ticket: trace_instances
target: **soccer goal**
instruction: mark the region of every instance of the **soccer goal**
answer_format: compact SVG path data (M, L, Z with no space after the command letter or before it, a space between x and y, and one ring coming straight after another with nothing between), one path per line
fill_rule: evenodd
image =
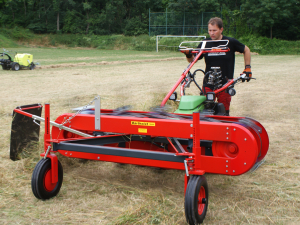
M164 50L168 49L172 50L170 49L178 48L181 42L186 41L200 41L206 38L206 36L188 36L176 35L178 36L172 35L157 35L156 38L156 52L160 51L159 50L159 48Z

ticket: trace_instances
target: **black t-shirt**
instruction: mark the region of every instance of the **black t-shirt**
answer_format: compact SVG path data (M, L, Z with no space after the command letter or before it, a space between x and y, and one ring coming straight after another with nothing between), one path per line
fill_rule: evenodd
M223 82L221 83L225 84L227 81L226 77L229 79L233 79L234 73L235 57L235 53L236 51L242 53L244 52L245 46L245 45L241 43L237 40L233 38L224 36L223 35L222 40L229 40L228 46L230 50L229 52L219 52L205 53L201 55L200 59L205 58L206 67L205 72L211 71L211 67L219 67L222 72ZM207 42L205 48L216 47L219 45L225 45L225 41L221 42ZM204 40L213 40L210 38L208 38ZM201 48L202 43L197 47Z

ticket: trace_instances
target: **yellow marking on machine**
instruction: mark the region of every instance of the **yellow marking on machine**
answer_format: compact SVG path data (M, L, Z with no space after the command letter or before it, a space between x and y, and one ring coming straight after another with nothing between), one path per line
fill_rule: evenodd
M155 123L153 122L145 122L135 121L131 121L131 125L147 126L155 126Z
M138 128L138 132L141 133L147 133L147 129L143 128Z

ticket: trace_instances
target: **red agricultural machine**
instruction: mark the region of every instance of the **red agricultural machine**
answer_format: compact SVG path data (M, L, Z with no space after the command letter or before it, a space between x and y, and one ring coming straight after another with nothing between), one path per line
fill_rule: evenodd
M168 94L161 104L162 107L170 97L175 95L174 91L181 83L181 101L179 107L180 112L169 113L159 108L152 112L136 111L129 111L126 107L115 110L101 109L99 96L94 99L95 106L91 107L92 102L82 108L77 109L77 113L66 113L59 116L54 122L50 121L50 105L45 103L45 118L41 118L42 105L36 104L18 107L14 111L14 117L12 123L10 157L13 161L19 159L24 147L31 141L37 141L39 134L39 121L45 122L44 151L41 155L43 157L37 164L33 172L31 184L33 193L38 199L44 200L56 196L60 190L63 180L63 169L54 152L67 157L145 166L185 171L184 183L185 187L185 211L186 219L189 224L199 224L203 222L207 211L209 198L207 181L204 176L205 173L211 173L235 176L243 174L260 163L267 153L269 145L268 135L264 127L254 119L243 117L236 117L224 116L222 106L214 102L214 95L221 91L228 91L228 93L235 93L233 86L237 83L246 79L244 74L237 78L229 81L224 85L220 86L218 79L220 73L216 69L203 77L211 82L215 81L216 87L213 92L185 99L184 90L195 78L195 72L190 74L190 69L203 53L229 51L225 45L217 48L209 48L193 49L192 51L196 56L183 73L178 81ZM200 86L195 83L201 91Z

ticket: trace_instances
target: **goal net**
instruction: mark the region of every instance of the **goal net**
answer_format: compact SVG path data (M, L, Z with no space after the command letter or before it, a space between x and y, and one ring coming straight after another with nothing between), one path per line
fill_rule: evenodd
M156 52L165 50L174 51L178 50L178 46L179 46L181 42L190 41L201 41L207 37L205 36L193 36L167 35L157 35L156 38ZM197 47L196 45L195 47Z

